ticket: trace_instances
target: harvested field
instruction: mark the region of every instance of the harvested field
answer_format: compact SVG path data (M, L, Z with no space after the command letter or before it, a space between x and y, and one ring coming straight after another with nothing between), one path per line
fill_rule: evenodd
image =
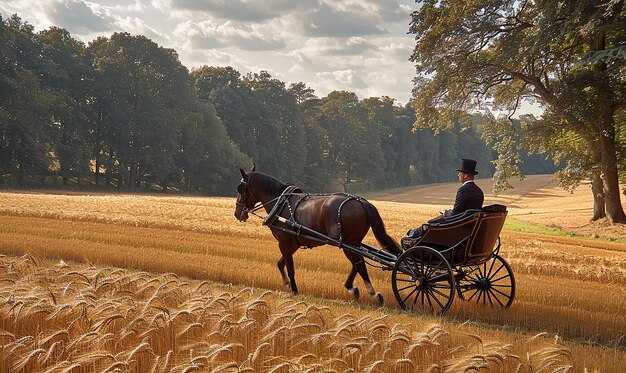
M491 308L457 299L445 317L400 313L391 291L389 273L370 268L373 284L387 299L384 308L374 309L365 298L354 304L342 286L350 266L340 250L331 246L299 251L294 259L301 296L284 294L276 263L280 256L271 233L256 220L239 223L233 217L234 199L160 196L78 195L0 192L0 253L4 254L0 293L4 356L10 356L0 371L101 371L107 368L135 371L185 371L227 368L233 371L325 371L343 371L351 367L357 371L425 371L436 366L442 371L458 371L462 365L487 365L494 371L538 371L543 365L546 371L572 366L578 371L619 372L626 364L626 245L623 226L586 222L582 228L556 224L559 215L551 210L560 205L575 220L584 221L591 196L585 192L561 195L557 188L543 185L529 196L519 195L507 202L512 219L568 229L578 236L523 232L526 226L504 227L501 255L511 263L518 287L511 309ZM392 197L372 197L392 237L400 238L406 230L426 220L448 204L415 204L381 201ZM250 315L250 326L271 333L266 320L285 311L292 317L314 307L320 311L313 321L301 316L276 324L281 333L251 341L240 329ZM234 306L257 301L268 303L261 314L252 316ZM209 298L232 309L201 310ZM323 331L323 346L336 346L326 351L308 341ZM37 327L17 318L27 315L40 322ZM78 328L79 311L91 322ZM230 328L228 333L216 333L215 324ZM167 325L167 319L176 314L180 324ZM300 346L287 354L287 342L295 342ZM157 341L168 330L170 341ZM387 332L372 336L372 328ZM197 347L189 347L201 340L207 343ZM400 333L394 341L389 331ZM432 346L420 339L431 338ZM365 240L376 246L371 236Z

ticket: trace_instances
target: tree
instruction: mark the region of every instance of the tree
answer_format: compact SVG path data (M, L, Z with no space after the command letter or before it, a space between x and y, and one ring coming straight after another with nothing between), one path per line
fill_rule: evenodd
M304 83L300 82L291 84L288 90L296 99L305 133L305 152L306 158L304 162L303 171L304 176L303 185L308 190L319 193L324 192L330 181L331 177L328 171L328 165L325 156L328 152L328 144L326 132L320 125L321 109L321 103L312 88L307 87Z
M177 180L179 176L174 166L181 126L186 120L195 96L193 92L188 71L180 62L175 50L163 48L143 36L132 36L126 33L114 33L110 39L98 38L88 46L95 74L94 97L97 127L95 157L104 157L109 183L115 173L119 182L132 188L143 183L146 187L152 184L158 184L164 189L168 184Z
M55 98L52 109L52 119L55 125L54 153L58 164L58 174L62 177L63 185L67 184L69 178L76 177L79 182L81 177L87 176L89 171L90 153L87 147L89 116L87 105L87 87L86 83L91 70L86 61L84 44L72 38L67 30L52 27L35 35L42 48L41 58L44 66L41 76L42 84L49 90L54 93Z
M369 119L367 109L360 103L355 93L344 91L334 91L321 100L321 110L320 125L325 130L329 147L327 157L330 171L335 177L339 177L348 182L360 179L364 180L379 188L384 182L384 159L380 144L380 139L378 131L373 122Z
M0 97L0 154L0 174L9 176L9 182L22 186L30 180L37 180L43 184L52 164L52 158L54 126L51 119L55 93L43 88L40 78L44 70L41 59L41 46L37 41L33 32L33 26L21 20L18 16L14 15L2 24L0 28L8 43L3 45L2 49L8 52L2 58L8 63L0 68L0 79L2 86Z
M432 0L423 0L419 10L413 12L410 30L416 37L416 45L411 60L416 63L418 86L414 91L418 125L438 129L449 126L455 118L468 119L466 111L488 108L508 111L510 119L525 98L542 103L546 109L543 121L550 120L554 131L550 132L550 140L557 141L561 135L579 134L579 139L589 147L599 144L599 164L604 176L607 217L614 222L626 222L619 196L617 158L616 115L625 108L624 62L626 39L624 28L624 2L607 0L593 2L578 0L556 2L551 0L529 1L505 0L443 2ZM515 159L509 155L501 153L500 160ZM499 162L497 168L507 167L506 162ZM504 140L509 141L511 137L504 134Z
M242 97L246 96L247 88L241 84L241 77L239 72L230 67L217 67L203 66L198 69L194 69L191 73L196 93L198 97L214 106L218 116L228 132L228 136L238 147L244 153L259 161L259 152L257 146L257 140L254 130L254 123L249 123L246 119L247 108Z
M242 84L248 88L247 98L257 106L257 112L247 112L248 125L258 123L256 128L257 146L259 153L259 166L281 179L286 180L292 183L301 184L304 178L303 171L306 158L305 149L305 134L295 96L285 88L285 83L277 79L272 78L265 70L257 74L250 74L244 78Z
M380 140L380 147L383 153L385 168L383 176L384 187L393 186L398 186L399 170L396 168L399 162L398 153L395 148L396 140L393 128L397 128L397 122L395 100L389 97L374 97L363 100L361 103L367 110L369 119L374 127Z
M220 121L213 106L203 100L198 99L192 107L193 113L185 123L181 130L180 147L176 162L182 173L182 183L185 189L213 195L232 195L235 191L234 187L239 179L239 173L235 171L244 165L252 164L252 160L237 149L236 145L228 139L226 130Z
M298 105L301 105L308 101L312 100L317 99L315 92L312 88L306 86L306 84L302 82L297 82L299 83L294 83L290 84L288 91L293 94L296 99Z

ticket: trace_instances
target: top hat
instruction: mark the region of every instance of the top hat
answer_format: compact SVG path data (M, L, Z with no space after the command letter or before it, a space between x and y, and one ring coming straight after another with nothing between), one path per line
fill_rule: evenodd
M468 174L476 175L479 173L475 171L477 161L470 159L461 159L461 165L459 169L456 169L456 171L461 172Z

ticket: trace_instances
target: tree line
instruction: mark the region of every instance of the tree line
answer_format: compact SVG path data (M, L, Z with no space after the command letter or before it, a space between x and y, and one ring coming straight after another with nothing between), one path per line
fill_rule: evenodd
M249 167L254 161L258 169L313 192L322 192L332 180L344 182L350 192L456 180L455 170L461 157L477 158L481 177L494 174L493 160L499 155L483 139L482 126L485 118L474 116L472 126L456 124L442 132L414 128L416 111L408 106L400 106L390 97L359 98L353 92L335 91L320 99L305 83L286 84L265 72L242 75L233 68L204 66L190 71L181 64L175 51L160 46L145 37L121 33L95 39L87 45L73 38L67 30L54 27L35 33L32 26L15 15L0 22L0 180L3 187L40 187L111 188L123 190L173 191L232 196L238 177L238 167ZM525 166L527 173L552 172L556 169L543 157L527 156Z

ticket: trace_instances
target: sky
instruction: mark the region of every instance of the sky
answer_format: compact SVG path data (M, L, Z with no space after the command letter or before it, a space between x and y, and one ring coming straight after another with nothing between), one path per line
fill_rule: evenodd
M190 69L202 66L231 66L241 73L267 71L275 78L288 84L302 82L314 89L319 98L335 90L344 90L356 93L360 99L384 96L395 98L399 104L405 105L410 98L415 69L409 59L415 44L413 35L407 35L411 11L417 9L414 0L155 0L0 0L0 13L4 19L16 13L38 31L54 25L68 30L75 39L88 43L99 36L109 37L112 33L124 31L134 35L143 35L164 47L176 49L183 65Z

